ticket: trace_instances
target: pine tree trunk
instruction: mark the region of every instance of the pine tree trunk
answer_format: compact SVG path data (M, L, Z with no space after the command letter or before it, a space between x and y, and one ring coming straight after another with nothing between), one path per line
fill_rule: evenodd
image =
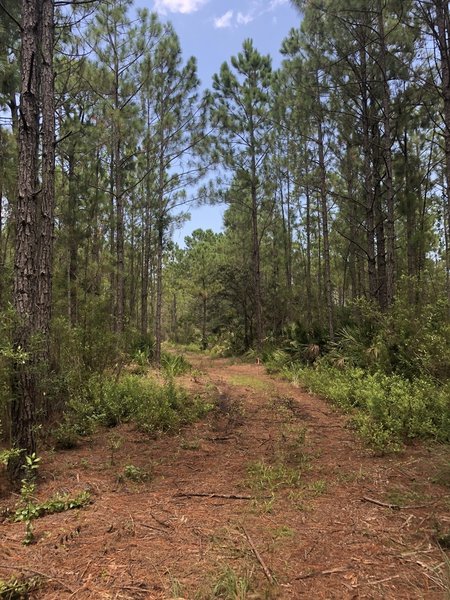
M157 243L157 254L156 277L156 302L155 325L155 343L154 360L155 364L159 366L161 363L162 328L162 297L163 289L162 272L163 250L163 236L164 232L162 219L161 215L158 220Z
M371 160L371 144L370 140L371 120L368 93L367 52L364 46L360 51L361 73L361 103L362 109L363 151L364 193L366 201L365 220L367 251L367 261L368 281L369 297L376 300L378 287L377 278L375 247L375 224L374 207L373 178Z
M449 221L450 211L450 44L449 40L450 32L450 15L448 2L445 0L434 0L436 8L438 39L441 66L442 88L442 93L444 105L444 141L445 163L445 194L446 200L444 210L447 215L446 240L447 240L446 249L447 293L448 305L450 314L450 246L448 242L450 238L450 225Z
M117 131L114 149L115 179L114 183L116 203L116 278L116 331L121 334L124 330L125 306L125 276L124 253L124 198L122 188L122 178L120 161L121 153L121 142Z
M383 86L382 99L382 120L383 124L382 149L385 171L384 182L386 197L386 220L385 224L386 270L386 308L389 308L393 303L395 291L395 228L393 175L391 141L391 128L390 109L391 100L387 69L387 62L386 57L387 53L384 23L383 4L382 0L379 0L378 11L378 20L380 44L380 54L379 65L381 72Z
M68 158L69 163L68 170L68 184L69 188L68 195L67 220L68 234L68 305L69 319L72 327L76 327L78 320L78 291L77 287L78 271L78 243L76 227L76 212L77 194L76 185L74 179L74 153L70 152Z
M252 261L253 275L255 312L256 342L257 351L260 352L262 348L263 337L262 320L262 309L261 286L260 261L259 236L258 231L258 215L256 195L256 187L252 182L252 209L251 213L252 221Z
M327 192L326 185L326 175L324 151L324 144L322 123L319 117L318 124L318 141L319 163L320 189L320 201L323 239L324 280L327 311L329 336L332 341L334 338L334 321L333 298L333 294L331 278L330 249L329 237L328 214Z
M146 205L144 209L143 228L142 261L141 294L141 323L140 328L141 336L143 337L147 335L149 321L148 316L149 286L150 254L150 243L151 239L150 218L149 200L147 195L146 200Z
M55 101L53 59L54 37L54 9L53 0L42 0L41 51L42 58L41 75L42 136L42 190L39 196L38 209L38 221L39 233L37 243L37 252L38 260L37 267L38 283L36 323L43 340L44 347L41 359L48 364L49 358L49 337L51 316L52 296L53 229L54 223L55 185L54 179L55 167Z
M306 205L306 312L309 325L312 325L312 291L311 268L312 259L311 254L311 199L309 187L307 185L305 189Z
M12 366L11 388L12 394L10 407L11 413L11 446L22 451L22 455L9 462L8 469L11 479L19 481L24 454L30 454L36 451L35 429L36 399L37 382L34 367L34 361L31 351L33 336L36 332L35 305L38 289L36 273L36 251L37 247L36 214L37 195L39 194L38 183L39 107L40 52L38 36L41 4L40 0L23 0L22 5L21 89L20 102L19 142L18 196L16 218L16 238L14 264L13 303L17 316L17 322L13 336L15 352L26 353L25 359L19 356Z

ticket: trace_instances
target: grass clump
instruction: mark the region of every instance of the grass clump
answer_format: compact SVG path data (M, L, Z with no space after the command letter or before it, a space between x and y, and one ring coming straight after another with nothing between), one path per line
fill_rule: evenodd
M252 570L239 575L232 567L226 566L218 577L212 588L212 594L211 598L226 600L245 600L248 598L251 591L251 585L253 574Z
M266 382L261 380L257 377L244 375L234 375L229 378L229 384L236 386L240 386L252 388L259 391L265 391L271 388L270 384Z
M263 461L257 461L249 464L247 471L247 483L250 488L258 492L268 492L273 493L281 488L294 487L298 487L301 483L301 473L298 469L282 464L270 465Z

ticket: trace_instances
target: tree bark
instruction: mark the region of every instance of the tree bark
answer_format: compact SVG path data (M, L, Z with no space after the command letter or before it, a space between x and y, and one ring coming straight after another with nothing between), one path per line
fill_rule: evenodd
M444 209L447 216L447 225L445 235L447 241L446 248L447 291L447 296L449 311L450 314L450 246L448 242L450 239L450 177L450 39L450 19L449 6L447 0L434 0L436 9L437 26L438 34L438 43L440 55L442 86L442 92L444 107L444 140L445 162L445 195L446 201Z
M330 339L334 340L334 321L333 298L333 294L331 276L330 251L328 217L328 210L326 180L326 172L324 150L324 146L323 127L321 117L318 118L318 141L319 163L320 191L321 220L322 222L324 271L325 295L326 299L329 335Z
M19 150L18 195L16 214L16 238L14 264L13 304L17 314L17 322L13 336L14 349L19 355L13 364L11 382L12 397L10 406L11 416L11 447L21 450L21 455L9 462L8 469L11 479L19 481L25 454L30 454L36 451L35 427L36 397L36 378L31 350L33 336L36 332L35 305L37 290L36 263L37 238L36 223L36 209L38 190L39 101L40 53L38 36L41 2L37 0L23 0L22 4L20 117L19 122Z
M395 292L395 233L394 196L393 175L391 141L391 125L390 112L391 97L387 69L387 62L386 57L387 53L384 23L383 4L383 0L379 0L378 7L378 21L380 44L380 55L379 66L381 71L382 83L382 120L383 124L382 149L385 172L384 182L386 201L385 241L386 255L386 308L389 308L393 303Z
M162 298L163 288L162 273L163 251L163 243L164 229L161 215L158 220L157 235L157 254L156 277L156 303L155 326L155 343L154 360L155 364L159 366L161 363L162 328Z
M254 296L255 323L256 329L256 348L259 353L262 349L263 337L262 308L260 250L258 227L258 209L257 186L257 175L255 149L256 142L254 137L253 122L251 119L250 126L250 135L251 169L250 177L251 209L252 231L252 257Z

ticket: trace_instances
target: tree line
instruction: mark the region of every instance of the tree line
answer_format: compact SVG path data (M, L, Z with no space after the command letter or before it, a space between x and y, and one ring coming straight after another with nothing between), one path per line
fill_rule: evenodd
M9 466L16 476L24 454L36 451L37 424L59 409L72 387L70 361L89 372L114 367L131 348L145 349L159 365L163 339L238 352L254 348L258 351L287 337L295 324L297 340L320 348L334 342L345 325L362 318L362 302L387 315L400 300L417 315L429 303L442 303L447 321L450 302L450 26L448 3L443 0L296 0L302 18L281 43L282 63L278 69L246 39L239 53L225 62L206 90L201 88L194 56L185 60L175 29L147 10L134 10L132 0L85 2L49 0L0 1L0 305L1 403L11 430L10 445L23 451ZM181 249L171 242L172 230L184 221L191 202L226 203L223 233L196 230Z

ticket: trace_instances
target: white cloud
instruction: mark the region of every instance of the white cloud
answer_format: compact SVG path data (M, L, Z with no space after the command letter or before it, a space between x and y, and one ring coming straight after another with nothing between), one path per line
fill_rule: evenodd
M236 19L238 25L246 25L254 20L255 16L255 15L250 12L246 14L242 13L243 12L238 12Z
M187 14L195 12L201 8L208 0L155 0L154 9L158 12L162 14L167 14L167 12Z
M247 25L256 19L268 13L274 12L278 8L287 4L290 0L252 0L249 4L247 12L243 12L239 11L235 14L233 10L230 10L221 16L214 18L213 22L215 28L219 29L233 27L245 26ZM183 1L181 0L156 0L156 2L173 3ZM191 2L195 2L195 0L191 0ZM186 2L189 0L183 0Z
M234 14L232 10L229 10L223 15L214 19L214 27L219 29L224 28L231 27L233 15Z

